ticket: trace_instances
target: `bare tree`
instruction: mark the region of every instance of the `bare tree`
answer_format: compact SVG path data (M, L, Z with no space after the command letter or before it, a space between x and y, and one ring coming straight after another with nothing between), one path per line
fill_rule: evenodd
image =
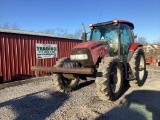
M55 34L58 36L60 36L65 37L68 33L67 29L56 28L55 30Z
M66 36L68 33L66 29L57 28L55 29L47 29L41 32L48 34L50 34L56 36L62 37L66 37Z
M56 36L68 38L75 39L81 39L82 33L82 31L80 29L75 31L74 33L68 33L68 30L66 29L57 28L55 29L47 29L43 31L40 31L47 34L50 34Z
M157 44L160 45L160 38L153 43L153 44Z
M12 29L18 30L19 28L17 23L16 22L11 24L7 22L4 23L0 25L1 28Z
M6 22L1 25L0 26L2 28L10 29L11 27L9 23L7 22Z
M81 39L82 35L82 31L83 30L79 29L75 31L74 36L75 39Z
M18 24L16 22L12 24L11 27L11 28L15 30L19 30Z
M148 43L146 39L147 38L142 37L138 37L135 41L136 41L144 45L147 45Z
M44 32L42 33L50 34L54 35L55 34L55 30L53 29L47 29L41 32Z
M66 37L67 38L76 39L74 35L72 34L66 34L65 38Z

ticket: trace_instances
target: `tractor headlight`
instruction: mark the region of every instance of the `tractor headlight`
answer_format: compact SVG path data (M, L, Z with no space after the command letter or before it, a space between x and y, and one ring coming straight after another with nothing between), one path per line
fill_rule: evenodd
M71 60L84 60L88 59L88 55L86 54L75 54L77 55L72 55L70 56Z

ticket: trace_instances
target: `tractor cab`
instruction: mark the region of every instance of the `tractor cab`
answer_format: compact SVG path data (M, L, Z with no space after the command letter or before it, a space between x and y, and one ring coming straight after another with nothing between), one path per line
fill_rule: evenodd
M106 22L94 24L90 24L91 33L90 40L93 41L101 41L99 40L107 41L109 45L110 52L110 56L123 56L123 58L127 58L128 53L128 49L131 44L134 41L132 35L133 37L133 31L132 31L134 28L133 24L127 21L117 20L112 21Z

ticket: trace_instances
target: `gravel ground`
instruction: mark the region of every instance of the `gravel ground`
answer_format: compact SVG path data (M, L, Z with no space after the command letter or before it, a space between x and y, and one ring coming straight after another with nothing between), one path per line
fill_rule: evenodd
M160 67L151 67L147 67L148 71L148 77L144 86L140 87L129 88L125 87L124 92L120 99L114 102L101 101L95 94L95 84L93 81L81 82L76 91L74 91L70 94L66 94L58 92L53 88L51 79L43 80L22 85L13 87L7 88L0 90L0 120L43 120L43 119L50 120L96 120L130 120L160 120Z

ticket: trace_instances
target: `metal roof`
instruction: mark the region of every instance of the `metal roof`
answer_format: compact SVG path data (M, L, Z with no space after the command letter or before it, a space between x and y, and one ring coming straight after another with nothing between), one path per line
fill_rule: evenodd
M127 24L134 29L134 27L133 23L130 22L125 20L118 20L118 22Z
M52 35L51 34L47 34L39 32L28 31L22 30L16 30L10 29L0 28L0 32L5 33L11 33L16 34L29 35L39 36L52 37L60 38L69 39L64 37ZM68 38L71 39L73 38ZM74 40L75 40L75 39L74 38Z

